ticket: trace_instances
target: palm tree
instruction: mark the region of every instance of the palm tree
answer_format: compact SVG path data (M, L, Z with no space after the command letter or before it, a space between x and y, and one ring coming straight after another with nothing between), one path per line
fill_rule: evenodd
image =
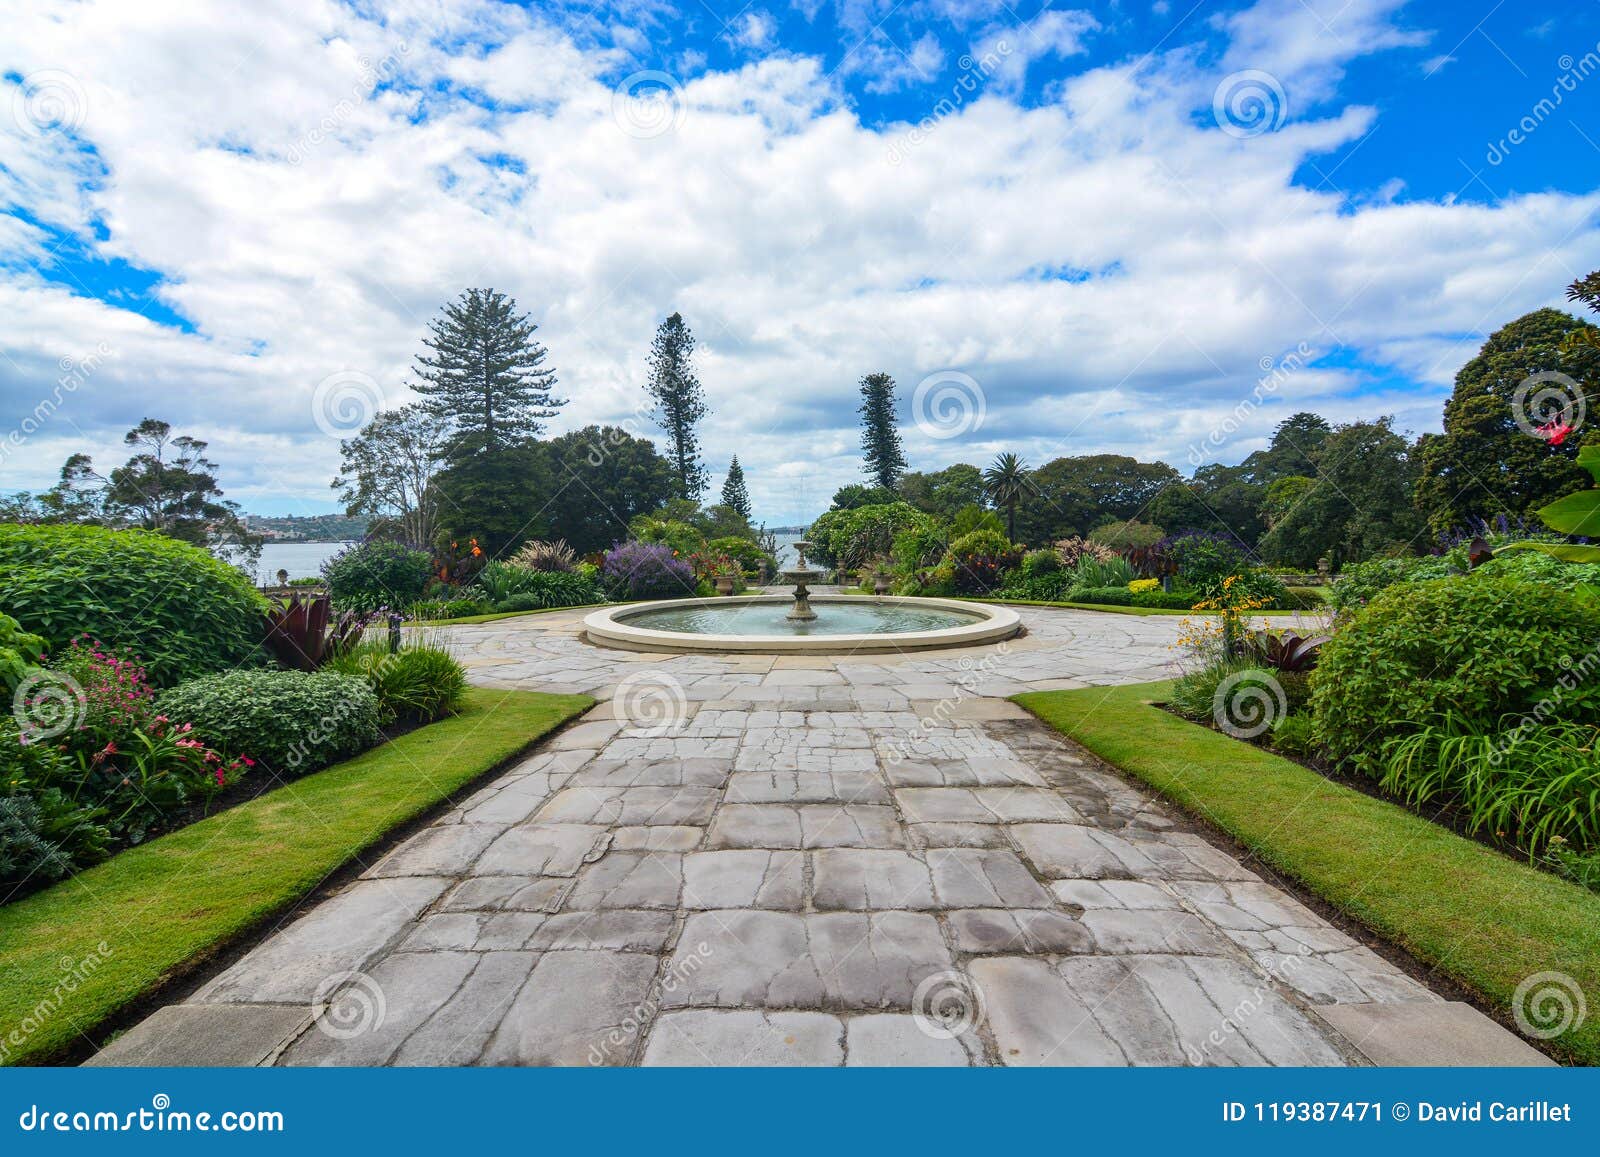
M985 495L998 507L1003 507L1007 512L1008 538L1015 542L1015 518L1016 508L1027 486L1029 468L1015 453L1007 451L999 455L984 473L983 478Z

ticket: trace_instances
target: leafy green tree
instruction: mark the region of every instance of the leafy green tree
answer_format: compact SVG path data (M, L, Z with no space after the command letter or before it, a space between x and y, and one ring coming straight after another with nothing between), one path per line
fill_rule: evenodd
M1326 554L1337 566L1396 550L1414 550L1425 528L1414 506L1415 465L1410 444L1393 430L1390 417L1368 422L1353 422L1334 429L1319 452L1315 482L1262 539L1259 550L1268 561L1309 568Z
M447 424L455 439L449 454L456 463L475 454L499 451L542 432L542 419L554 416L567 401L554 396L555 371L545 366L546 350L533 336L538 327L524 314L518 314L515 301L493 289L472 288L444 307L440 316L429 323L430 334L422 341L430 352L416 356L416 389L427 412Z
M1088 536L1091 541L1122 551L1152 546L1167 534L1160 526L1134 520L1107 523L1093 529Z
M1031 498L1018 509L1017 532L1020 540L1035 546L1086 532L1109 520L1125 520L1147 515L1147 508L1162 491L1182 478L1175 469L1164 462L1145 463L1124 455L1103 454L1087 456L1058 458L1033 471L1030 477ZM1148 517L1172 529L1183 526L1149 512Z
M438 527L439 495L433 481L443 464L447 438L444 428L418 404L380 413L353 437L340 442L341 464L339 475L332 483L350 515L368 515L395 527L401 540L414 547L426 548L432 546Z
M887 373L877 372L863 376L860 386L862 401L858 411L862 420L862 446L865 458L864 471L882 490L895 491L900 477L907 465L895 417L895 382Z
M1544 418L1528 400L1541 386L1528 380L1538 373L1562 373L1577 389L1570 392L1557 379L1548 383L1563 392L1583 393L1589 406L1600 378L1600 347L1583 340L1593 336L1594 326L1556 309L1540 309L1521 317L1491 335L1478 354L1458 372L1452 397L1445 403L1442 435L1424 435L1420 447L1421 471L1415 498L1431 529L1443 533L1502 515L1530 518L1539 507L1586 486L1587 474L1575 464L1578 447L1572 439L1555 447L1523 428ZM1517 405L1522 406L1522 426L1518 424Z
M651 347L647 390L656 403L656 417L669 439L668 455L678 479L677 496L697 502L707 486L706 472L700 460L697 424L708 412L702 387L693 369L694 337L680 314L675 312L659 325Z
M124 436L124 445L136 451L124 464L103 475L96 472L89 454L71 455L62 467L60 483L41 498L41 505L52 514L52 522L92 522L114 527L140 527L193 545L211 548L253 567L262 539L247 531L236 503L224 499L219 483L217 464L205 457L208 443L188 436L173 436L171 425L158 419L146 418Z
M433 480L439 496L437 543L453 541L464 543L474 537L489 558L506 558L530 538L561 537L552 531L552 517L577 502L576 493L564 491L553 476L546 444L530 439L503 446L493 453L482 453L452 460Z
M1250 455L1238 470L1242 480L1264 486L1280 478L1297 475L1308 476L1314 474L1317 457L1332 428L1324 418L1312 412L1300 411L1279 422L1267 449Z
M840 510L856 509L864 506L889 504L901 500L895 492L878 487L858 484L847 484L836 491L832 500L831 509Z
M984 496L982 472L976 465L957 463L938 471L929 473L909 472L903 475L899 482L899 491L902 498L919 509L942 518L948 518L963 506L982 503Z
M1315 479L1301 475L1288 475L1276 479L1267 485L1262 510L1269 528L1282 520L1316 485Z
M752 510L743 470L736 455L733 455L721 494L722 505L729 507L747 520L751 517Z
M565 540L579 555L602 551L627 537L629 525L639 516L658 510L676 493L678 478L670 462L661 455L650 440L634 436L619 426L588 426L543 443L541 457L552 489L542 504L550 535Z
M1015 542L1016 520L1016 508L1028 492L1030 471L1025 462L1015 453L1007 451L997 456L983 476L985 495L995 506L1007 512L1007 537Z
M717 503L700 510L689 520L698 527L706 539L736 537L754 541L757 533L745 516L727 504Z

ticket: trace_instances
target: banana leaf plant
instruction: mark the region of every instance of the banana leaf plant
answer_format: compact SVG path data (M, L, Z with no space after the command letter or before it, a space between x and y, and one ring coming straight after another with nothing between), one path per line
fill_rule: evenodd
M304 597L292 593L287 599L277 601L268 613L268 626L264 643L283 666L301 671L315 671L326 662L346 652L359 642L367 624L366 617L347 610L334 619L329 597L325 595Z
M1539 509L1537 513L1552 530L1575 537L1600 538L1600 488L1592 487L1563 497ZM1600 546L1570 543L1523 542L1505 545L1496 551L1496 555L1521 550L1535 550L1567 563L1600 563ZM1596 481L1600 484L1600 446L1581 446L1576 459L1577 464L1587 470ZM1585 583L1577 585L1576 594L1591 600L1600 601L1600 586Z

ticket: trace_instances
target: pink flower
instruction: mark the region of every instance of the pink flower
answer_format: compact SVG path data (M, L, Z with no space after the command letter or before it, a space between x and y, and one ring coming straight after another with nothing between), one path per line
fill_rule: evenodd
M1536 428L1537 435L1548 442L1552 446L1560 446L1576 428L1560 419L1552 419L1551 421Z

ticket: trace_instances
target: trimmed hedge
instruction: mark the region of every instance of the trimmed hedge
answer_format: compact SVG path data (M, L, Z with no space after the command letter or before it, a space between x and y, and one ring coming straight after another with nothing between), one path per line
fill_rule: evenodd
M154 532L73 525L26 525L0 524L0 609L17 620L23 630L44 637L52 653L66 648L74 637L87 634L114 648L126 648L138 656L154 682L168 686L190 676L226 669L251 660L265 631L267 603L244 574L201 549Z
M248 757L285 776L302 775L364 751L378 741L381 710L378 696L363 678L344 674L260 669L224 673L186 682L159 697L158 706L169 717L191 723L197 735L226 754Z
M1547 697L1558 706L1558 717L1588 719L1600 712L1596 691L1579 675L1600 634L1600 607L1540 583L1474 574L1394 586L1381 591L1336 632L1324 647L1312 680L1312 704L1318 735L1331 761L1351 760L1371 772L1384 742L1437 722L1448 713L1477 726L1494 727L1506 716L1528 715ZM1553 694L1559 683L1575 684L1558 696Z

